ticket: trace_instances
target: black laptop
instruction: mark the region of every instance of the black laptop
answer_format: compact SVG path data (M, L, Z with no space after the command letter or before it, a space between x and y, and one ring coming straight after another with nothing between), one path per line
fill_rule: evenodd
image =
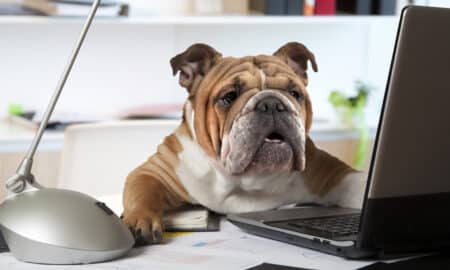
M227 219L250 233L348 258L383 257L404 253L437 250L450 247L450 9L410 6L404 9L401 16L385 95L369 171L364 203L362 210L324 207L307 207L229 215Z

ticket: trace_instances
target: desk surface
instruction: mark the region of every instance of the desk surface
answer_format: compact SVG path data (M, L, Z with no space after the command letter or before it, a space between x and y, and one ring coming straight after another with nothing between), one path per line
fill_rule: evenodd
M183 233L165 236L165 244L135 248L125 257L111 262L88 265L68 266L54 266L29 264L18 261L9 253L0 253L0 269L17 270L54 270L65 269L90 270L98 269L135 270L144 269L154 270L158 269L165 270L193 269L198 270L221 270L245 269L263 262L301 267L311 269L356 269L372 263L372 261L352 261L275 241L247 234L223 219L220 232Z

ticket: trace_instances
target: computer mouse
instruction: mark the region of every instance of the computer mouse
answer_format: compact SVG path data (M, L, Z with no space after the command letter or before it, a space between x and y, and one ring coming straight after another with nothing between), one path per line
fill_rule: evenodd
M74 191L61 189L43 188L20 193L9 197L0 205L0 229L11 252L17 259L28 262L48 264L82 264L112 260L125 254L134 244L134 239L126 224L104 204L87 195Z

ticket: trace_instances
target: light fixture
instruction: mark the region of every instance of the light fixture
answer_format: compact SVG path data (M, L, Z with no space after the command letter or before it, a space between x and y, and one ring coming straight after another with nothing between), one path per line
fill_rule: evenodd
M134 244L133 236L126 225L104 204L87 195L74 191L42 187L35 179L31 172L34 155L67 79L99 5L101 0L94 0L91 10L87 18L79 38L58 83L55 91L46 110L40 125L25 157L17 169L16 174L7 180L6 185L8 193L6 199L0 206L0 231L9 249L15 257L22 261L46 264L83 264L111 260L125 254Z

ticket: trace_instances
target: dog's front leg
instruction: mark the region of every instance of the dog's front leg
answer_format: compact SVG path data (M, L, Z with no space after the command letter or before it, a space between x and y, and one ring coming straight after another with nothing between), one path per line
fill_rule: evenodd
M307 138L306 145L306 168L304 173L306 177L306 183L312 193L318 195L318 202L327 205L337 205L341 207L356 208L361 208L363 200L367 176L366 173L354 170L350 166L323 150L316 147L310 138Z
M325 199L341 207L361 209L362 207L365 192L365 188L366 184L367 174L362 172L353 172L346 175L336 187L327 194Z
M123 195L123 202L124 208L123 219L133 232L138 243L159 243L162 241L163 229L162 216L165 211L176 207L184 203L180 198L166 188L154 173L138 168L128 176Z
M162 217L165 211L178 207L185 203L191 202L191 199L187 192L181 184L175 172L176 165L178 162L178 153L181 148L175 135L173 134L165 138L164 142L158 146L157 152L144 163L129 174L126 181L123 196L123 203L124 209L123 218L134 234L137 241L145 243L160 243L162 239L163 226Z

